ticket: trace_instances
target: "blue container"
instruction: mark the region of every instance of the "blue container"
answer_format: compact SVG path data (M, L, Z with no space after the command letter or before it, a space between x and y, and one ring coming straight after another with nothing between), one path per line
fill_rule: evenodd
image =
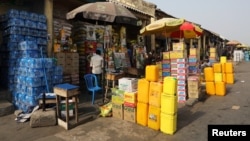
M37 29L42 30L47 30L47 24L46 23L38 22L37 23Z

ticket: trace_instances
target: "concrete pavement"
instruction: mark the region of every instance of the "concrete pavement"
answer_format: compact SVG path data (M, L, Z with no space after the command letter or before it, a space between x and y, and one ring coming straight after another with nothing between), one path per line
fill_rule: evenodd
M19 124L14 122L14 115L11 115L0 117L0 140L5 141L17 141L21 140L32 141L43 141L47 140L60 141L112 141L121 141L125 140L136 141L152 141L150 140L159 141L165 140L172 141L202 141L207 140L207 125L212 124L250 124L249 116L250 118L250 94L249 96L250 86L249 84L250 80L250 62L242 62L235 66L235 84L231 85L227 85L227 96L208 96L202 101L200 101L191 107L180 104L179 107L177 117L177 132L173 135L167 135L149 128L126 121L110 117L111 118L98 118L84 123L68 131L59 126L55 126L38 128L30 128L28 123ZM89 107L89 104L85 105Z

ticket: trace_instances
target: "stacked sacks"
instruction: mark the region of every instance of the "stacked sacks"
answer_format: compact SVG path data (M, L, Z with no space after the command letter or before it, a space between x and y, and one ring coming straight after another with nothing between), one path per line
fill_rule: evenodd
M175 133L177 125L177 105L178 107L176 92L177 94L177 79L174 77L168 76L170 77L165 77L163 83L163 91L161 95L161 111L160 115L161 119L160 126L160 130L164 133L169 134L171 135Z

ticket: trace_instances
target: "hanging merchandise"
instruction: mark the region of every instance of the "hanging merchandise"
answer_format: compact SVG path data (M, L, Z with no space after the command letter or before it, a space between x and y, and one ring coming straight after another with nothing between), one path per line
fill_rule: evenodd
M96 26L88 25L86 27L87 35L86 39L91 41L95 41L96 39L96 35L95 30L96 32L95 27Z
M126 27L122 26L120 30L120 43L121 47L126 47Z

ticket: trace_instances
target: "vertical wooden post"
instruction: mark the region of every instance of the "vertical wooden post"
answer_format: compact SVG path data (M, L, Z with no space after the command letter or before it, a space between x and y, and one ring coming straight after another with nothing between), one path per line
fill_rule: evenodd
M48 42L47 46L48 46L47 50L49 58L50 56L51 58L53 51L52 53L53 49L53 0L44 0L44 13L47 18L47 26L48 40L49 38Z
M153 50L155 50L155 35L153 33L151 36L151 45L150 49ZM155 21L155 18L151 18L151 22Z

